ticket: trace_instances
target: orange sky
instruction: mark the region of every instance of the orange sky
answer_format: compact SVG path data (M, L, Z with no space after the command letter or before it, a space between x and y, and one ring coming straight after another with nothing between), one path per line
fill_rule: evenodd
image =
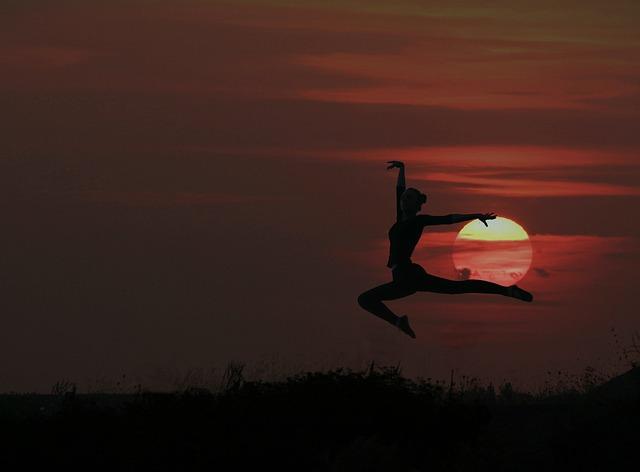
M372 359L406 365L407 373L439 377L456 368L462 374L536 385L549 369L621 369L610 332L613 327L625 339L640 328L634 282L639 261L640 131L640 7L633 1L596 2L504 1L481 7L478 2L426 1L83 1L6 1L0 5L0 182L2 186L5 316L0 355L13 360L0 371L4 389L47 391L55 381L71 377L82 385L126 374L150 382L166 369L182 370L240 360L256 363L276 356L284 369L300 366L360 365ZM388 280L386 232L393 221L395 172L384 169L391 158L407 162L407 183L430 195L425 214L493 212L519 222L532 236L534 264L521 284L537 296L533 305L478 295L418 294L388 305L411 318L419 338L409 341L357 307L356 298L361 291ZM455 277L450 246L460 225L426 231L413 259L437 275Z

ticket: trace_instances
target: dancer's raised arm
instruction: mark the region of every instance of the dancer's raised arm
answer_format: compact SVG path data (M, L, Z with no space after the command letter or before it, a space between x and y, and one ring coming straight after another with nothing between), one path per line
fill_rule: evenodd
M406 186L405 181L404 164L402 161L398 161L394 160L395 161L387 161L390 165L386 168L389 169L396 167L400 169L398 176L397 183L396 187L400 187L405 188Z
M418 221L424 226L431 225L452 224L477 219L483 222L484 225L488 227L487 220L494 219L498 216L493 213L479 213L475 214L452 214L439 216L427 215L417 215Z
M403 162L393 160L395 161L386 161L390 164L387 169L398 167L399 171L396 188L396 221L402 221L402 211L400 203L401 197L404 192L406 188L404 166Z

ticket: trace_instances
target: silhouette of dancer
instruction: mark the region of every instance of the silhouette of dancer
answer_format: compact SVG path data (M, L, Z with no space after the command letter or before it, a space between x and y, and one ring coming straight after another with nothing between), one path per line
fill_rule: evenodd
M387 265L392 270L392 281L375 287L360 294L357 300L361 307L395 326L408 335L415 339L415 334L411 328L407 316L397 316L381 301L399 299L421 291L451 294L470 293L492 293L520 299L529 302L533 300L533 295L516 285L506 286L483 280L450 280L427 273L421 265L412 262L410 258L425 226L456 223L478 219L488 226L487 220L495 219L497 215L493 213L461 214L451 214L442 216L418 215L422 204L426 203L427 196L414 188L405 189L404 162L393 160L386 169L398 167L399 171L396 189L396 221L389 230L390 250Z

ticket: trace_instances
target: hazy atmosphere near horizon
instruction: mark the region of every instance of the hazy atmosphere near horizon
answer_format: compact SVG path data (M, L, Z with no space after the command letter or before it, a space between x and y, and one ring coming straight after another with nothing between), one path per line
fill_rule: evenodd
M2 230L2 309L0 391L49 391L56 381L69 378L83 388L126 377L160 389L188 370L221 368L229 361L247 362L249 372L364 366L371 361L402 366L405 374L447 379L450 372L529 387L539 386L553 372L581 373L588 365L609 374L624 369L619 352L640 328L637 275L640 264L640 28L640 2L508 0L491 2L398 0L70 1L3 0L0 4L0 166ZM390 280L387 231L395 219L396 169L386 170L389 159L405 162L407 183L429 195L423 214L495 212L520 224L528 233L532 249L531 266L518 284L536 295L533 303L482 294L447 295L425 292L387 303L397 314L408 314L418 338L412 340L357 305L358 293ZM453 262L454 241L463 224L427 227L412 257L430 273L453 279L461 277Z

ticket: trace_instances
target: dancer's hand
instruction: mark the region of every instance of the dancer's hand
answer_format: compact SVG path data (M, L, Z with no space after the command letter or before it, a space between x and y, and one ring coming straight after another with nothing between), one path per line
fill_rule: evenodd
M486 221L487 220L495 219L497 215L496 215L493 213L484 213L486 214L481 214L478 218L487 228L488 226L488 225Z
M389 169L396 167L401 168L405 167L404 166L404 163L401 161L394 160L390 161L386 161L392 165L390 165L386 168Z

